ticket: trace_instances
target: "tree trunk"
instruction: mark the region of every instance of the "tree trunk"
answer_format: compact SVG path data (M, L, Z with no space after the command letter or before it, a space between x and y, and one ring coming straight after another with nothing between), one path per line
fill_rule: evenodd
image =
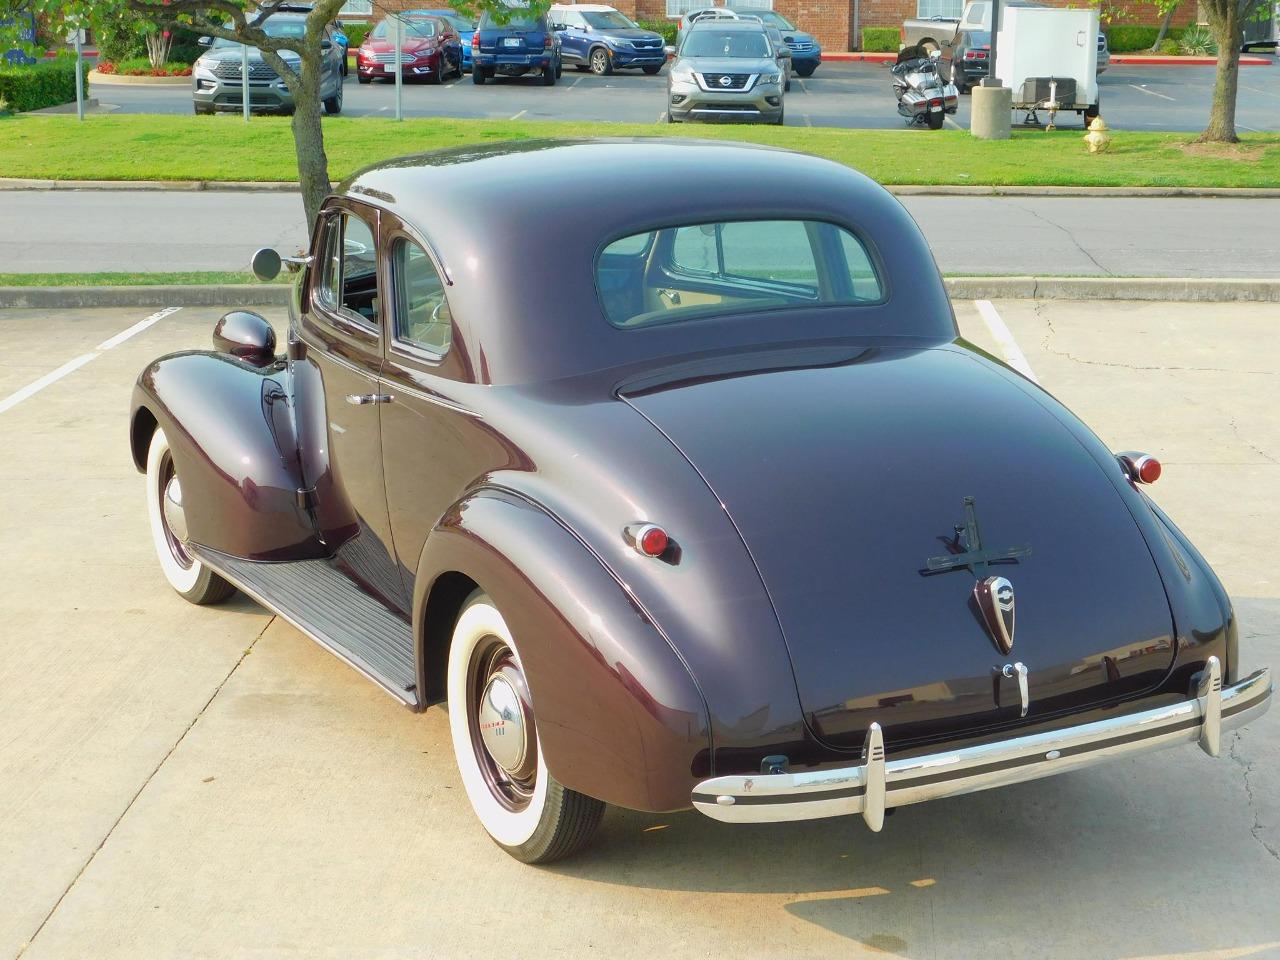
M313 226L323 201L331 190L321 119L322 108L321 89L323 62L318 54L309 52L302 60L296 81L290 82L286 75L294 97L295 109L291 123L294 140L300 186L308 228Z
M1240 46L1242 42L1241 18L1236 0L1218 0L1206 4L1211 30L1218 45L1217 68L1209 124L1197 141L1234 143L1238 142L1235 126Z
M1160 45L1166 37L1171 26L1172 20L1177 9L1177 4L1167 10L1160 26L1157 36L1150 49L1151 53L1158 53Z

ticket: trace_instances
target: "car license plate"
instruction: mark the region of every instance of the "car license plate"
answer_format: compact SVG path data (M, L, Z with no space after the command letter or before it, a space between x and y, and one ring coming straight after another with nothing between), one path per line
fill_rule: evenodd
M941 112L943 108L939 105L935 105L930 107L930 112Z
M503 38L502 43L503 47L514 48L518 48L522 46L522 40L518 38L512 38Z

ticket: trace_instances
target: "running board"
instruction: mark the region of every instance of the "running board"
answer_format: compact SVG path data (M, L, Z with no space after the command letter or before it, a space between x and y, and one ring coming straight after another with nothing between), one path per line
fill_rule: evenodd
M365 675L402 703L415 709L421 707L417 691L411 626L324 560L281 562L260 562L248 561L192 544L188 548L210 567L256 601L280 616L339 658Z

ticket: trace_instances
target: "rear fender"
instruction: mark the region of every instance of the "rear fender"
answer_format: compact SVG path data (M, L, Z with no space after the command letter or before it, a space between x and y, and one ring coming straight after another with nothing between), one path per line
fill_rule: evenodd
M190 351L161 358L144 369L134 389L130 432L134 464L144 470L153 427L164 429L181 482L191 541L211 549L252 560L293 560L325 556L325 549L315 533L301 483L295 427L291 408L292 382L286 365L278 363L259 368L222 354Z
M533 696L540 741L549 772L565 786L615 805L653 811L688 808L692 786L709 763L710 731L705 704L695 681L662 632L591 550L540 506L509 492L487 487L452 507L428 539L419 562L414 601L415 635L425 640L418 661L420 690L441 689L444 666L457 605L432 609L440 595L452 592L435 586L463 574L489 595L512 631ZM433 638L443 637L443 648L427 649ZM448 624L432 624L430 619L444 616Z

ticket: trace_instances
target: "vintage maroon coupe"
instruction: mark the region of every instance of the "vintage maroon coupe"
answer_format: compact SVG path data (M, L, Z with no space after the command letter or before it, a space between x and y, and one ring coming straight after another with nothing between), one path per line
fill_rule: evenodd
M690 808L729 823L861 815L875 831L893 807L1040 777L1157 747L1196 742L1216 756L1222 731L1262 714L1273 691L1268 670L1241 678L1233 607L1203 558L1140 487L1160 473L1153 457L1111 451L1053 397L959 337L946 293L921 232L893 197L847 167L799 154L727 144L602 141L497 145L405 158L361 171L326 202L299 272L283 356L268 323L250 312L229 313L214 329L214 350L167 355L144 369L134 395L130 436L162 568L172 587L194 603L212 603L241 588L415 710L446 700L460 776L484 829L516 858L545 863L586 845L608 803L650 812ZM269 249L254 257L258 274L278 272L281 259Z

